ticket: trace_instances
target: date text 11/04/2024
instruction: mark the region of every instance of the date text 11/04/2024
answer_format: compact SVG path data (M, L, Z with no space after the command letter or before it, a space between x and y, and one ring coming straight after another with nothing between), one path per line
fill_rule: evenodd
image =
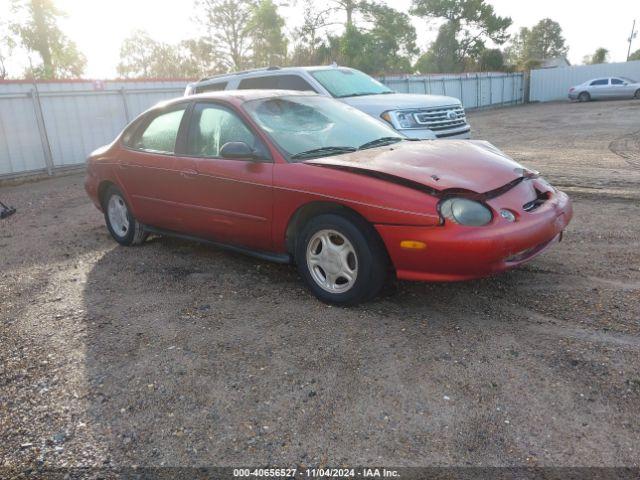
M272 468L262 469L248 469L234 469L233 476L239 478L243 477L254 478L278 478L276 477L291 478L299 477L308 478L399 478L399 473L395 470L380 468L365 468L361 469L345 468L317 468L300 470L287 468L277 469Z

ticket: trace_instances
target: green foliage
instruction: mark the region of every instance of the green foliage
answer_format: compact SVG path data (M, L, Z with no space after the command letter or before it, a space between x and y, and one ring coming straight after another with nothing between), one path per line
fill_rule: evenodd
M556 22L546 17L530 29L525 27L521 28L518 34L514 36L506 51L507 59L510 64L515 65L520 69L526 70L533 65L540 65L543 60L558 57L566 56L568 49L565 42L560 25Z
M494 44L501 45L508 39L507 30L512 23L511 18L496 15L494 8L483 0L413 0L411 13L421 17L442 19L446 22L440 27L438 37L428 50L418 61L416 66L418 70L424 73L435 72L451 72L462 71L469 65L475 64L486 49L486 41L491 40Z
M40 57L42 64L34 67L30 73L36 77L45 79L60 78L71 78L81 76L86 66L86 60L84 56L78 49L75 43L65 36L58 26L57 22L64 14L56 8L52 0L11 0L12 20L9 25L11 32L15 35L16 43L28 51L37 53Z
M502 52L498 49L485 49L481 54L477 65L479 70L484 72L493 71L500 71L504 70L504 57Z
M358 6L361 25L347 24L343 35L329 36L326 41L316 48L313 60L317 63L328 63L333 61L356 68L371 74L388 73L407 73L412 71L411 57L417 53L416 43L416 32L411 23L409 16L383 4L360 2Z
M631 53L628 60L631 61L633 61L640 60L640 49L639 49L632 53Z
M277 7L272 0L261 0L260 3L254 6L252 12L250 20L247 28L250 33L252 53L252 62L255 67L266 66L281 65L285 62L287 54L287 40L283 32L283 28L285 23L284 19L278 14Z
M609 51L601 46L591 55L584 56L583 63L588 64L600 64L608 62L609 55Z
M120 61L117 67L118 75L127 78L193 78L216 73L219 69L215 62L216 55L211 46L204 40L188 40L175 45L154 41L145 31L137 31L123 42L120 51Z
M198 17L207 31L207 39L209 43L218 47L220 62L226 69L238 70L249 66L250 60L251 39L249 28L252 17L258 4L255 0L196 0L196 8L199 13Z
M330 10L326 9L322 10L318 10L314 4L314 0L305 0L303 23L300 27L294 30L294 46L293 51L289 59L289 63L293 65L313 65L323 63L327 61L327 45L323 36L323 29L330 24L329 16Z

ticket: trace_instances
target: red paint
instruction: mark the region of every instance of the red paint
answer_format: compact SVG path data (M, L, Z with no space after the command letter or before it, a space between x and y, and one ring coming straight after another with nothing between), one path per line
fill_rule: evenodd
M273 163L220 159L206 159L132 151L122 145L120 138L90 155L85 185L88 194L99 208L98 190L101 182L112 182L119 186L137 219L144 224L263 251L286 253L286 229L297 210L313 202L341 205L355 211L374 226L384 243L399 278L413 280L450 281L477 278L506 270L529 260L549 247L572 219L572 207L568 196L535 179L527 179L502 195L485 201L495 214L492 223L482 227L467 227L442 221L437 210L439 197L365 173L384 174L422 184L437 191L454 189L479 194L498 188L522 176L521 167L486 142L446 140L410 142L300 163L288 163L264 133L257 131L273 156ZM249 125L256 126L241 108L244 101L268 95L262 92L243 91L199 95L173 102L218 101L234 109ZM544 204L532 212L523 211L523 205L536 197L534 187L549 197ZM428 245L422 250L410 250L399 247L402 240L417 240ZM510 223L497 213L506 208L515 213L517 221ZM508 259L520 254L515 261Z

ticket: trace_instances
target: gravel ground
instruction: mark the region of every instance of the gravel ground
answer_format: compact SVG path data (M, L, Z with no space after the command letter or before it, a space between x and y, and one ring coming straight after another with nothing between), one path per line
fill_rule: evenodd
M570 193L575 203L575 216L564 241L527 265L497 278L454 284L399 283L374 302L348 310L322 304L308 293L293 269L182 241L155 237L141 248L120 248L109 237L102 218L83 192L81 174L0 188L0 199L17 207L19 213L0 223L0 462L3 467L275 465L512 466L639 466L640 459L640 134L640 101L542 104L471 113L475 138L486 138Z

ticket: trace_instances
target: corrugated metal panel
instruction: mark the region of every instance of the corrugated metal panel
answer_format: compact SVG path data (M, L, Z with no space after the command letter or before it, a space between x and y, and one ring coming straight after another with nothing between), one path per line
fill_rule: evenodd
M523 99L523 74L519 73L474 73L472 74L411 76L400 76L380 77L379 80L390 88L401 93L429 94L450 96L461 100L466 109L472 109L500 105L521 103Z
M548 69L531 70L530 91L529 100L542 102L567 99L568 91L570 87L578 85L588 80L599 77L624 76L640 82L640 61L629 62L589 65Z
M128 122L140 113L157 103L183 94L186 82L177 81L139 82L105 82L100 84L89 81L41 83L37 85L47 139L52 153L53 167L61 167L82 164L89 153L98 147L112 141ZM22 82L2 82L0 86L0 176L11 175L46 169L46 144L38 127L37 114L37 103L33 96L34 84Z

